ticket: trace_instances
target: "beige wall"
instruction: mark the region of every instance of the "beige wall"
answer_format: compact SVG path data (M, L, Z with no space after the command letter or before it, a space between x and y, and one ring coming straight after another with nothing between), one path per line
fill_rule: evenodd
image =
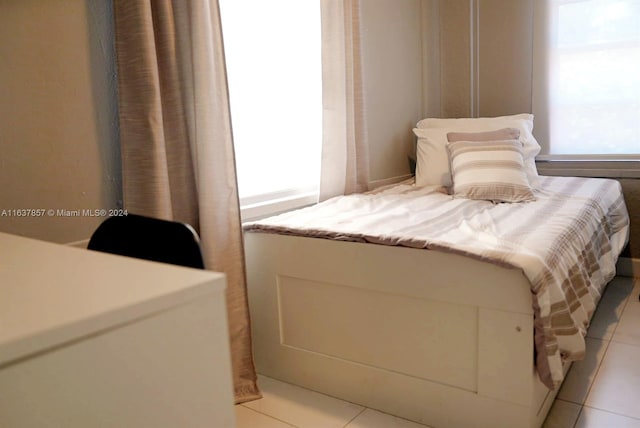
M471 92L472 88L471 71L471 55L470 46L471 42L470 23L470 16L471 12L469 0L448 0L439 2L440 61L432 65L440 67L440 100L441 108L439 117L468 117L472 115L472 103Z
M425 71L429 76L438 75L440 88L438 92L439 108L429 108L430 116L449 117L494 116L531 111L531 88L533 0L484 0L475 3L469 0L431 0L425 23L432 28L430 38L438 40L425 55L430 58Z
M52 210L107 209L121 205L121 186L113 56L111 1L67 0L48 1L36 0L0 0L0 125L0 231L57 242L69 242L88 238L101 219L87 216L70 218L55 215L38 218L17 217L1 211L28 208Z
M479 2L477 35L478 43L478 74L477 91L478 115L490 117L531 111L532 48L533 10L533 0L483 0Z
M366 0L361 2L362 46L365 92L365 106L367 122L367 131L370 150L370 179L373 181L401 176L409 173L408 156L414 149L414 141L412 129L423 114L423 76L421 6L422 0Z

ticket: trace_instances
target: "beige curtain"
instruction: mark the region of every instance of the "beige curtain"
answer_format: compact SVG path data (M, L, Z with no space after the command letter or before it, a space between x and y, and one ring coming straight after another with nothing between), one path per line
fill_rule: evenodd
M335 196L368 190L369 172L369 164L364 105L363 78L360 41L361 33L359 0L321 0L322 22L323 101L323 144L320 189L320 201Z
M133 213L190 223L200 233L206 268L226 273L227 279L227 302L236 403L260 398L252 356L249 317L245 282L244 259L227 89L218 0L114 0L114 11L118 72L119 106L125 207Z

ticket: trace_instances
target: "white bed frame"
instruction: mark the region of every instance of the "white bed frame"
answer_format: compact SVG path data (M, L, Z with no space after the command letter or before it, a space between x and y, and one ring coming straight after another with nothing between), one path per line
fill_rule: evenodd
M541 427L557 392L549 390L540 382L534 369L533 315L530 285L520 270L505 268L459 255L419 249L250 232L245 234L249 297L256 367L261 374L434 427L507 427Z

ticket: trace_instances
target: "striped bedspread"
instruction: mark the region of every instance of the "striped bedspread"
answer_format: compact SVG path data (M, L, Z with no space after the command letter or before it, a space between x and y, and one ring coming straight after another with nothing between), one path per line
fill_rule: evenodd
M510 204L452 198L440 187L418 187L406 182L366 193L337 197L316 205L244 225L245 230L430 249L460 254L497 264L521 269L530 282L533 300L537 370L542 381L550 388L556 388L563 380L562 361L581 359L584 355L586 330L605 285L614 277L617 258L628 238L629 219L619 183L613 180L570 177L541 177L541 183L535 191L536 201Z

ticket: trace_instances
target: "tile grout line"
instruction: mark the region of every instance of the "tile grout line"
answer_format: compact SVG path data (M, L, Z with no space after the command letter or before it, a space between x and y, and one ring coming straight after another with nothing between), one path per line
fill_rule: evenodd
M624 301L620 314L620 318L616 321L615 326L613 330L610 334L609 340L604 337L589 336L588 328L586 333L585 338L597 339L599 340L611 342L613 338L618 327L620 321L630 299L636 286L636 280L634 277L632 286L629 294ZM604 292L600 298L596 306L596 310L602 301L603 296L604 298ZM589 322L593 321L593 315Z
M572 400L556 398L555 400L559 400L578 405L581 407L580 411L578 415L580 414L586 402L600 370L602 364L605 358L608 351L609 346L617 328L619 321L618 319L612 333L608 336L610 338L589 336L588 330L584 338L586 339L597 340L605 343L605 349L602 357L596 368L593 378L588 387L583 399L579 402L573 401ZM620 316L621 317L625 307L629 299L629 295L624 302L623 309ZM602 301L602 295L601 298Z
M579 403L580 407L574 423L572 428L576 428L585 407L590 407L585 404L587 401L593 387L596 381L601 367L608 352L609 345L611 344L611 339L603 340L603 342L606 342L606 347L603 354L602 358L599 363L596 370L592 381L588 387L582 403ZM613 337L613 334L610 336Z
M600 362L598 365L593 378L593 381L590 383L585 395L581 403L576 403L569 400L563 400L556 397L556 400L562 401L579 405L579 410L576 416L576 418L571 428L576 428L585 407L593 408L586 405L587 400L596 381L598 374L606 356L610 345L615 333L619 323L619 319L608 339L602 338L591 337L591 339L598 340L606 343L606 347L604 353ZM623 306L620 317L621 318L628 303L632 293L625 299ZM635 279L631 292L635 288ZM585 338L590 337L587 332Z
M361 415L368 409L367 407L363 407L362 410L346 423L343 428L347 428L351 423Z
M574 404L581 407L584 406L595 381L598 373L606 355L611 340L599 338L589 337L589 339L599 341L604 343L605 349L601 360L598 364L594 374L593 379L589 384L589 385L583 399L574 401L573 399L565 398L558 398L558 395L553 401L562 401L568 403ZM580 361L573 361L574 364ZM569 371L567 375L571 372Z
M606 347L604 351L603 355L595 371L592 382L590 382L585 395L582 403L579 404L584 407L587 401L593 387L596 381L602 365L606 357L609 350L609 347L611 343L611 339L606 341ZM580 412L582 412L582 407Z
M620 314L620 319L617 321L615 326L611 334L611 339L610 337L609 342L613 341L616 332L620 322L628 305L630 300L634 294L635 293L633 293L637 285L637 280L634 279L629 295L625 301L622 310Z
M612 341L619 324L620 320L622 317L629 301L631 297L632 292L635 287L635 280L629 296L625 299L622 310L620 313L620 319L618 319L613 330L610 335L608 339L600 339L606 342L606 348L594 374L593 380L592 381L587 389L584 399L582 403L580 403L581 407L579 414L580 415L587 401L599 374L602 365L607 355Z
M575 422L574 423L571 428L576 428L579 421L581 415L583 411L585 406L583 405L581 405L579 410L576 416Z
M585 407L591 409L599 411L613 415L620 416L626 418L631 419L635 421L640 421L640 418L621 413L615 412L611 410L600 408L599 407L587 406L586 405L582 407L584 408Z
M610 342L614 342L617 344L621 344L631 346L635 346L640 348L640 345L636 343L630 343L625 341L615 340L614 339L615 334L626 309L634 295L634 291L636 287L640 287L640 279L636 279L634 276L633 281L633 285L631 289L630 295L628 297L625 301L621 313L620 318L616 324L611 335Z
M291 423L275 417L266 413L264 413L246 406L243 405L245 404L239 404L242 406L251 411L262 415L282 423L289 426L293 428L301 428L296 425L294 425Z
M583 403L581 403L579 412L578 413L573 428L577 428L576 427L585 408L585 407L621 416L628 417L628 416L602 409L585 405L596 381L602 365L607 355L620 321L630 300L633 295L633 291L635 288L637 280L634 279L634 282L629 295L624 302L622 310L620 315L620 319L617 321L609 339L606 340L606 348L595 372L593 380L590 384L586 393Z

